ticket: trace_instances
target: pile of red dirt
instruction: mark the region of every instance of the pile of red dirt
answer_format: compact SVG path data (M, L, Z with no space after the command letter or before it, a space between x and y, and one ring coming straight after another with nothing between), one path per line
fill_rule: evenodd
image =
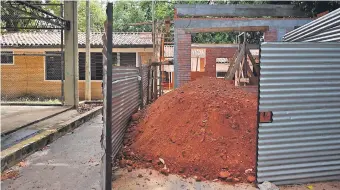
M174 173L189 177L195 177L199 180L212 180L218 178L222 180L235 182L242 181L252 181L256 179L253 177L256 160L256 139L257 131L256 122L257 100L256 94L245 91L234 86L231 82L220 79L205 77L189 83L173 91L162 96L147 108L139 122L131 125L127 131L124 141L124 147L120 159L120 166L127 166L130 171L133 168L141 168L148 167L160 170L163 174Z

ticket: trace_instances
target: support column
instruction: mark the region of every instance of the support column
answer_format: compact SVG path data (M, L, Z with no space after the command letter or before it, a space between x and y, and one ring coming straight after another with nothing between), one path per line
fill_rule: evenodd
M269 28L269 30L265 32L264 33L264 41L267 42L274 42L278 41L278 33L276 28Z
M140 53L136 52L136 67L140 67L141 66L140 63L139 58L140 60L139 54Z
M175 33L174 54L174 62L175 82L175 88L177 88L190 81L191 79L191 34L189 33L185 33L185 31L180 29L175 29Z
M91 99L91 66L90 47L90 1L88 0L86 2L86 54L85 73L85 100L90 101Z
M65 81L64 85L65 101L65 105L77 107L79 102L78 81L79 76L78 69L78 41L77 10L77 1L65 1L65 19L70 21L70 30L66 30L65 33Z
M117 66L120 66L120 54L121 53L117 52Z

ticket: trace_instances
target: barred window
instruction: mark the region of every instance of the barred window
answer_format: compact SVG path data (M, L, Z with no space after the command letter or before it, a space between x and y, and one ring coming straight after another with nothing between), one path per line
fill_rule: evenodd
M227 73L228 72L216 72L216 77L219 78L224 78Z
M61 56L60 52L46 52L45 63L45 80L61 80L62 75L61 64L62 64L61 60ZM52 55L47 55L49 54L54 54ZM60 55L55 55L58 54Z
M11 51L1 51L1 64L14 64L13 59L13 52Z
M91 55L91 80L102 80L103 76L103 56L101 52L92 52ZM85 71L86 53L84 52L79 52L79 80L85 80Z
M136 67L136 53L120 53L120 66L123 66Z

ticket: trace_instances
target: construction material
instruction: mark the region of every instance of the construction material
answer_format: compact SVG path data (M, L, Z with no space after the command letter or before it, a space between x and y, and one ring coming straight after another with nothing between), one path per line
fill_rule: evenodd
M186 84L172 92L165 94L155 101L146 111L143 118L138 124L132 124L128 129L124 141L124 147L120 156L120 166L132 168L139 168L152 167L160 171L164 174L174 173L182 175L184 177L195 177L200 180L212 180L219 178L224 181L245 182L249 176L254 177L256 154L256 135L257 127L256 123L257 99L256 94L248 92L234 86L232 81L228 81L221 79L204 77ZM133 117L134 120L138 120L139 115ZM227 178L224 174L228 174Z

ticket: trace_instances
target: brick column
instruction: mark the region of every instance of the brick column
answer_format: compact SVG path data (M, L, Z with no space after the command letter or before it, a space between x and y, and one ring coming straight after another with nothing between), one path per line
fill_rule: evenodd
M237 50L237 48L229 47L225 48L207 48L206 51L206 64L205 71L209 77L216 77L216 59L219 58L232 58L235 53Z
M178 29L176 29L175 32L174 56L174 60L175 80L175 88L177 88L181 86L191 80L191 34L189 33L185 33L184 30Z
M209 77L215 77L216 75L216 58L219 58L217 57L220 53L220 49L214 48L207 48L206 51L206 62L205 71Z
M274 42L278 41L278 33L276 28L270 28L269 30L264 33L264 41L267 42Z

